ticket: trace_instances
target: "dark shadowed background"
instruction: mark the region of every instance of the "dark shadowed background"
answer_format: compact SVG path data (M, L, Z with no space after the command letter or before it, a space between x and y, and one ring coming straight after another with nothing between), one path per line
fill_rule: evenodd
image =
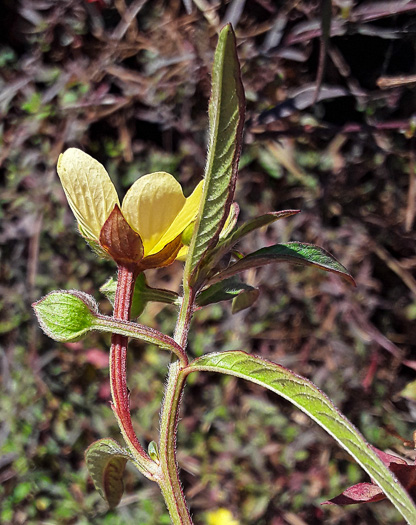
M147 1L3 0L0 15L1 311L0 382L0 522L6 524L169 524L158 488L129 468L125 475L125 495L119 507L110 513L88 477L83 454L90 442L108 436L122 440L109 405L108 335L91 335L77 344L58 344L41 334L29 305L53 289L80 289L95 296L104 314L112 312L99 288L116 270L110 262L97 259L79 235L55 171L58 154L72 145L83 149L105 164L121 196L135 179L146 173L165 170L175 175L189 194L202 176L205 159L210 70L219 29L230 20L235 27L247 101L247 123L236 196L243 220L268 211L299 207L303 213L278 222L240 243L243 254L280 241L297 240L319 244L336 256L356 278L357 289L317 269L274 264L246 274L244 279L262 291L254 307L233 316L228 303L220 303L196 313L189 349L193 356L220 349L241 349L274 360L311 379L330 396L372 444L412 459L415 455L387 430L391 427L407 440L416 426L415 323L416 315L415 244L416 2L332 0L331 39L321 37L322 11L318 0ZM396 524L403 522L389 502L351 507L321 507L320 503L367 476L328 435L288 403L252 384L218 375L192 375L186 389L178 440L183 483L196 523L205 524L205 513L225 506L243 525ZM132 342L129 360L129 384L136 431L145 444L156 438L161 397L169 356L145 345ZM140 320L171 335L175 319L174 308L151 304ZM148 274L151 284L179 290L181 263Z

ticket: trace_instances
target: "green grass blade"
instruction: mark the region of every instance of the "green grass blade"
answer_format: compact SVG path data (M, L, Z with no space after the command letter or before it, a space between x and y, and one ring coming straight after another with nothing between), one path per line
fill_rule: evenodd
M258 357L250 355L240 351L229 351L231 352L212 353L194 360L185 370L185 375L194 371L205 371L222 373L239 377L260 385L272 391L286 399L309 416L333 437L344 448L352 455L361 466L379 486L409 524L416 525L416 507L405 490L398 482L393 474L381 461L360 433L332 403L329 398L312 383L308 380L281 366Z
M192 239L189 249L185 269L184 279L193 284L196 269L207 250L217 242L221 230L227 218L234 194L239 159L241 150L244 119L244 94L236 48L235 36L230 24L221 31L215 54L212 75L212 89L209 107L209 131L208 150L203 193Z

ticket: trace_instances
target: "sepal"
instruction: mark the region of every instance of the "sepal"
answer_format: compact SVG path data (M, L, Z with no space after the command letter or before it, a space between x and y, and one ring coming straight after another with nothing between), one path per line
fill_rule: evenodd
M143 259L144 253L143 243L139 234L133 230L124 217L117 203L105 222L100 232L100 244L115 262L119 265L127 266L132 265L133 268Z

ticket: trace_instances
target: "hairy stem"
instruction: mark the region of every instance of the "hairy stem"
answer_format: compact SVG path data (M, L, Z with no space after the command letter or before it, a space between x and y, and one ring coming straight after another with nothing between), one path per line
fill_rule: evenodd
M129 396L126 379L126 360L128 337L118 334L113 334L110 355L110 381L113 404L113 410L119 423L122 434L131 451L134 455L137 462L141 467L142 473L153 480L157 466L145 451L138 440L133 428L130 411ZM129 320L132 297L135 281L137 276L135 270L123 266L119 266L118 273L118 281L114 305L113 317L125 321Z
M163 475L164 482L160 484L161 489L172 520L175 525L192 525L192 520L185 499L179 477L179 473L176 458L176 437L178 418L178 412L182 396L185 377L180 375L181 369L179 361L170 364L169 374L161 416L160 444L159 449L160 465Z
M187 344L187 339L191 321L195 306L194 302L195 300L195 293L193 289L194 288L184 287L184 293L179 314L178 317L174 335L174 340L179 344L181 348L185 351Z
M169 373L161 415L160 444L160 466L162 470L164 482L161 487L172 520L175 524L192 525L192 521L181 486L176 456L176 436L180 403L183 393L185 378L181 373L184 367L179 360L170 365ZM176 326L174 340L185 350L190 323L194 309L194 294L192 289L188 288L184 290L184 295Z

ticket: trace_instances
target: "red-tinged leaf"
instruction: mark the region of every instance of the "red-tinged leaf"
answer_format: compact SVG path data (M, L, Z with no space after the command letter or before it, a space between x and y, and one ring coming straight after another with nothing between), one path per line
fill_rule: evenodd
M396 477L399 482L407 491L411 499L416 503L416 465L410 465L403 459L388 453L386 453L374 447L371 447L384 464ZM386 499L386 495L380 487L374 483L359 483L347 489L338 496L323 503L324 504L349 505L351 504L376 502L381 500Z
M88 469L95 486L101 495L107 502L110 508L116 507L120 501L124 491L124 486L122 478L127 460L134 458L114 440L109 438L105 438L92 443L85 452L85 456Z
M355 286L355 282L344 266L340 263L327 251L315 245L305 243L293 242L275 245L261 249L246 256L218 274L211 278L210 283L216 282L232 276L238 273L248 269L261 266L275 262L289 262L294 264L314 266L323 270L337 274L342 277Z
M372 447L374 451L386 466L390 466L393 463L408 465L406 461L403 459L393 455L380 450L375 447Z
M400 482L407 490L414 502L416 502L416 465L402 464L396 462L389 465L390 470L395 474L397 478Z
M376 502L387 498L386 497L381 489L377 485L370 483L359 483L345 490L342 494L322 503L324 505L328 504L347 505L368 502Z

